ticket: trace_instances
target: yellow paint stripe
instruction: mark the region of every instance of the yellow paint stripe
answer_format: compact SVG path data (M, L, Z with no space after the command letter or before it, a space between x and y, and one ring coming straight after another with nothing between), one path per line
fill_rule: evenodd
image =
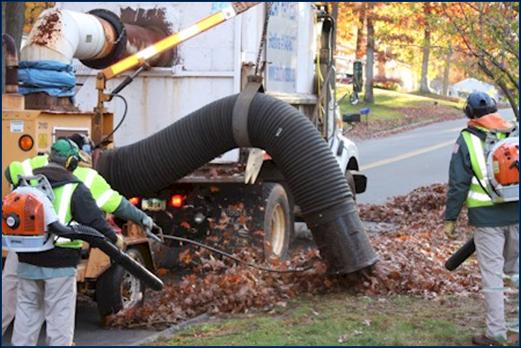
M456 128L452 128L441 131L440 133L449 133L459 131L463 130L462 129L462 127L454 127Z
M409 152L387 159L374 162L364 166L360 166L360 171L364 171L370 169L382 166L396 162L413 157L429 152L448 146L453 145L455 141L451 140L451 141L444 142L439 144L419 149Z

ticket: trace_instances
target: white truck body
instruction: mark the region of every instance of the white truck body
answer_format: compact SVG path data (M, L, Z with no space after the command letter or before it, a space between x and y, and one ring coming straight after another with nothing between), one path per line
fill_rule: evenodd
M240 92L243 79L243 66L256 62L265 15L265 4L261 4L234 18L180 45L177 49L177 55L171 67L155 68L140 74L133 83L120 93L129 101L127 119L115 135L115 143L120 146L136 142L168 126L180 118L217 99ZM265 89L267 93L286 99L306 100L308 105L315 102L314 87L315 66L314 61L318 37L315 20L315 9L313 3L301 2L275 2L270 13L265 55L260 61L266 60ZM59 2L56 7L83 12L98 8L104 8L119 14L122 9L128 7L135 9L162 9L174 33L231 4L226 2L180 3L176 2L164 3L134 2L130 3L96 2ZM337 121L333 115L328 121L327 139L343 171L347 168L349 160L354 158L358 168L358 152L355 145L342 135L341 129L336 128ZM97 96L95 85L96 70L85 67L78 61L74 61L78 82L82 84L75 98L75 104L83 111L91 111L96 104ZM239 151L234 149L217 159L213 163L225 163L238 161ZM107 104L109 110L115 114L115 123L119 122L124 106L117 100ZM123 75L108 82L109 91L121 82ZM343 146L345 151L338 151L339 146Z

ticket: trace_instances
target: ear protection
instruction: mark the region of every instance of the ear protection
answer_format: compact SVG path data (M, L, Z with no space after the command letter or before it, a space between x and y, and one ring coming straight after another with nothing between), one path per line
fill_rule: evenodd
M66 169L72 172L73 171L77 168L80 161L80 160L79 156L70 155L72 156L67 157L64 164ZM76 148L76 146L70 139L66 138L68 143L70 146L71 150Z
M78 154L79 155L71 155L66 157L64 156L54 156L55 160L58 160L67 170L72 172L73 171L78 167L80 161L79 154L78 150L76 144L69 139L64 137L63 138L59 138L66 141L70 148L71 152L77 152ZM77 151L72 151L75 150Z

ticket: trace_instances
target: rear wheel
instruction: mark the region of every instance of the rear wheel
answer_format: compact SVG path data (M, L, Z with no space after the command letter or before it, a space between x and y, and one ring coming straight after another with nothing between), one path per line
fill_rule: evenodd
M283 186L279 184L270 184L264 184L263 192L264 204L264 236L263 240L265 257L276 256L282 259L286 258L288 255L289 244L292 233L293 225L291 210L287 194Z
M123 309L128 309L142 304L144 300L145 288L145 284L118 264L114 264L98 278L96 285L96 299L99 313L103 317L116 313ZM145 266L144 258L138 248L131 248L126 251L127 254L141 264Z

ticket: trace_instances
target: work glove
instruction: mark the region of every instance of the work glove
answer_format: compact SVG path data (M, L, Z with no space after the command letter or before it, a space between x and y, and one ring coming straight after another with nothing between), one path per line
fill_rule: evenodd
M458 235L458 234L456 231L456 221L445 221L444 226L444 230L445 234L449 240L453 240L457 239Z
M120 234L116 234L117 238L117 240L115 244L118 248L118 249L123 250L125 248L125 244L124 237Z
M141 224L143 228L150 232L154 228L155 224L153 220L150 216L146 215L142 218Z

